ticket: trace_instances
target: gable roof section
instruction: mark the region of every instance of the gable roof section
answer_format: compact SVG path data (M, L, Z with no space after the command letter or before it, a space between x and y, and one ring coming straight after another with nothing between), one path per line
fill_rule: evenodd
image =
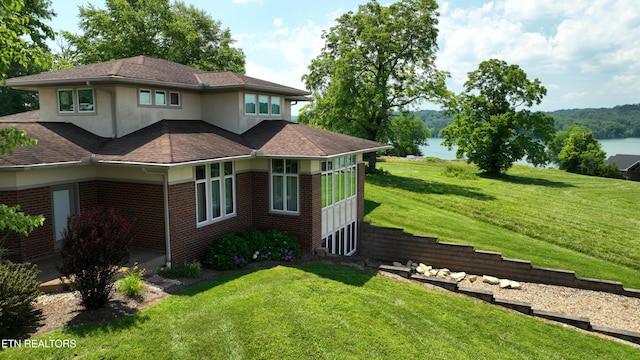
M216 91L230 89L243 89L281 93L285 95L300 96L309 94L309 92L243 75L228 71L220 72L208 72L195 68L165 60L146 56L134 57L80 66L72 68L19 77L6 80L6 86L25 89L34 89L40 86L95 83L125 83L142 85L147 84L188 89L196 91Z
M359 152L367 152L390 148L390 146L371 141L353 137L282 120L270 121L263 121L240 136L200 120L164 120L120 138L103 138L90 133L70 123L48 122L36 122L26 119L34 117L33 113L28 116L23 114L24 119L17 121L20 117L15 115L0 118L0 128L14 126L25 131L29 137L38 139L38 145L31 147L14 149L13 155L0 156L0 167L11 168L20 168L77 164L87 161L103 163L171 166L223 159L258 157L324 158Z
M618 154L610 157L605 161L610 164L617 164L619 170L624 171L628 171L633 168L640 166L640 155Z

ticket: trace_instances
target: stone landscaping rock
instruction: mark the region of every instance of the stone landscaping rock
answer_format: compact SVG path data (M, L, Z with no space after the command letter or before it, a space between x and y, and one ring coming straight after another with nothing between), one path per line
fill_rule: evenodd
M425 264L421 263L417 266L416 271L417 272L421 274L424 274L429 270L427 266Z
M455 272L457 273L452 273L450 274L451 278L457 282L463 281L466 276L466 273L464 272Z
M492 285L496 285L500 283L500 279L497 278L492 276L484 275L483 278L483 282L488 283Z
M511 280L505 279L501 279L499 282L499 284L500 288L511 289L521 289L522 287L523 286L519 283Z
M432 269L428 271L428 276L437 276L438 272L438 270L436 269ZM426 276L426 273L425 274Z
M510 280L502 279L500 279L499 282L499 287L502 288L509 288L510 286Z
M470 275L468 278L471 283L473 283L477 280L477 276L475 275Z
M393 264L393 266L404 267L405 265L399 262L395 261L391 264Z
M512 289L521 289L522 287L523 286L519 283L515 281L510 281L510 286L508 286Z

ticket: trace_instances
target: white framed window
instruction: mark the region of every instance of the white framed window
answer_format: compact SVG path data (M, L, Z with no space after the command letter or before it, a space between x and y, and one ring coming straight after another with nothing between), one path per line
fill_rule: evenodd
M247 93L244 95L245 103L245 115L252 115L275 116L281 115L282 108L281 105L281 97L277 96L272 96L261 94L251 94Z
M90 88L78 88L76 89L58 89L57 92L58 112L61 113L71 114L78 113L95 113L95 96L94 89Z
M281 110L280 97L276 96L272 96L271 99L271 114L274 115L279 115L281 114Z
M269 96L263 95L259 95L258 100L259 98L259 114L262 115L269 115Z
M61 113L71 113L75 111L73 89L60 89L57 91L58 103L58 111Z
M174 106L178 107L181 106L181 97L179 92L172 92L174 91L170 92L169 101L170 99L170 106Z
M254 115L256 114L256 95L254 94L245 94L245 114Z
M167 105L166 92L163 90L155 90L155 94L154 103L156 106L165 106Z
M336 203L351 199L357 195L357 168L356 155L349 155L321 161L322 205L323 209L329 207Z
M86 88L82 89L77 89L78 103L78 112L95 112L95 101L94 90L90 88Z
M142 105L153 105L152 98L152 94L151 90L145 89L139 89L138 92L139 104Z
M197 225L203 225L221 220L236 215L235 175L233 162L223 162L195 166L196 207Z
M271 211L280 212L299 214L299 164L298 160L276 159L272 159L271 164L271 188L270 195Z

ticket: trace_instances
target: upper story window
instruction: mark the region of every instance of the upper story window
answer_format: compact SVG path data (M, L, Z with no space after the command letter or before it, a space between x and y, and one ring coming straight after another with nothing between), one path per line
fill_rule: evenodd
M196 207L197 225L203 225L208 223L215 222L236 215L235 175L233 162L224 162L195 166L196 192Z
M180 92L172 91L161 90L143 89L138 89L138 101L139 105L146 106L164 107L168 106L173 107L181 107L181 96Z
M298 160L272 159L271 164L271 210L275 212L281 212L298 214L299 210L299 191Z
M265 116L281 115L281 97L277 96L262 95L250 94L248 93L244 95L245 107L245 115L267 115Z
M79 88L75 89L58 89L57 92L58 112L67 114L88 113L95 113L95 94L93 89L89 88Z

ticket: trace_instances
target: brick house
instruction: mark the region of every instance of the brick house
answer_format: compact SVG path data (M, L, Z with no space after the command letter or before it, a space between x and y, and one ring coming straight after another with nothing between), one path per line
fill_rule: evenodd
M308 92L230 72L207 72L156 58L140 56L10 79L5 84L16 89L37 90L41 110L0 117L0 127L15 126L39 141L36 146L16 149L12 155L0 156L0 202L12 206L18 204L26 214L44 214L46 223L27 236L7 232L5 245L14 251L18 260L29 261L53 255L61 245L61 232L69 215L99 205L116 208L135 223L134 248L163 252L168 264L200 259L211 242L218 237L251 227L284 229L297 236L303 250L309 252L322 245L335 254L350 255L357 251L358 230L364 214L364 153L385 149L386 145L290 122L292 102L308 100Z

